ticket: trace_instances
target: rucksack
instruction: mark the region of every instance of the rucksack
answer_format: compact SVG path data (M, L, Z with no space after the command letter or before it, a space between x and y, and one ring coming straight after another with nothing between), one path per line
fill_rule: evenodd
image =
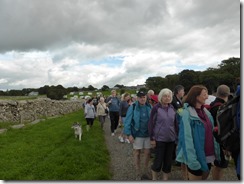
M211 111L211 109L217 106L221 106L223 104L221 102L217 102L215 103L213 104L215 105L208 104L204 104L204 107L209 111Z
M134 119L133 121L134 112L136 104L134 102L132 105L132 118L130 126L131 126L131 134L133 137L134 139L135 137L136 131L134 127Z
M222 145L223 149L230 152L238 152L240 149L240 133L238 128L237 127L237 106L240 105L240 96L235 96L235 97L226 103L220 106L219 107L216 118L217 124L217 128L215 128L213 134L219 144Z

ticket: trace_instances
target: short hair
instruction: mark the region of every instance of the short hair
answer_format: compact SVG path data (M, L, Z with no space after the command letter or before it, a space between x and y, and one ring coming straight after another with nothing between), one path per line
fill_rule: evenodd
M223 84L223 85L218 86L217 91L217 95L216 93L217 97L228 97L230 94L230 88L226 85Z
M165 95L170 95L171 99L171 100L170 104L172 101L173 94L171 90L167 88L162 89L159 93L158 98L158 102L161 103L162 103L162 97Z
M99 101L104 101L105 100L104 97L100 97Z
M196 85L192 86L188 93L183 101L184 103L188 103L190 106L195 107L197 100L196 101L197 95L198 97L201 93L203 89L204 90L208 91L206 87L202 85Z
M87 103L89 103L93 101L93 98L89 98L91 99L88 99Z
M121 96L121 97L122 102L125 98L125 97L130 96L130 94L126 92L125 94L124 92Z
M179 94L177 93L181 90L184 90L184 87L181 85L176 85L174 89L174 94Z
M154 91L150 89L147 93L148 94L154 95Z

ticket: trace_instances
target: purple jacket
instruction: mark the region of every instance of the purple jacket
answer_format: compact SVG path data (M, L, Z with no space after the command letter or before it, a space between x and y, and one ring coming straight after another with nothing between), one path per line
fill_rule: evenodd
M150 139L152 140L166 142L172 142L177 140L178 130L178 125L176 117L176 113L173 106L170 103L168 107L161 106L163 105L160 102L153 107L150 115L149 126L148 125Z

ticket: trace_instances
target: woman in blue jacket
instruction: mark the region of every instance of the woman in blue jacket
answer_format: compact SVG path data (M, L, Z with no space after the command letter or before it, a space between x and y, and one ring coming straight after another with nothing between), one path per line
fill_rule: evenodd
M177 156L176 160L183 163L187 165L188 177L189 180L205 180L208 176L211 168L211 164L215 159L220 161L219 145L215 140L212 133L213 129L214 122L213 118L208 110L204 107L205 101L208 97L208 91L206 87L201 85L194 85L190 90L184 100L184 107L180 110L178 110L179 116L179 132L178 143Z

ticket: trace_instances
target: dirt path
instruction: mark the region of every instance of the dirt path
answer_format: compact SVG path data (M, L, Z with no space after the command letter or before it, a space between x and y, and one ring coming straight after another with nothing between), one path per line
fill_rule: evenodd
M106 139L107 146L111 156L111 165L110 167L113 174L112 180L123 181L133 181L135 180L135 176L133 159L132 144L124 143L120 143L118 137L121 131L121 127L120 129L119 127L115 135L116 136L111 136L110 127L110 123L109 119L106 119L104 129L105 141ZM226 169L225 169L223 181L237 181L237 179L233 165L232 164ZM181 174L180 167L176 166L173 166L172 169L170 180L174 180L183 181L181 178ZM211 174L208 179L208 180L212 180ZM150 162L149 166L149 168L151 164ZM159 178L161 177L159 173ZM151 162L153 161L151 158Z

